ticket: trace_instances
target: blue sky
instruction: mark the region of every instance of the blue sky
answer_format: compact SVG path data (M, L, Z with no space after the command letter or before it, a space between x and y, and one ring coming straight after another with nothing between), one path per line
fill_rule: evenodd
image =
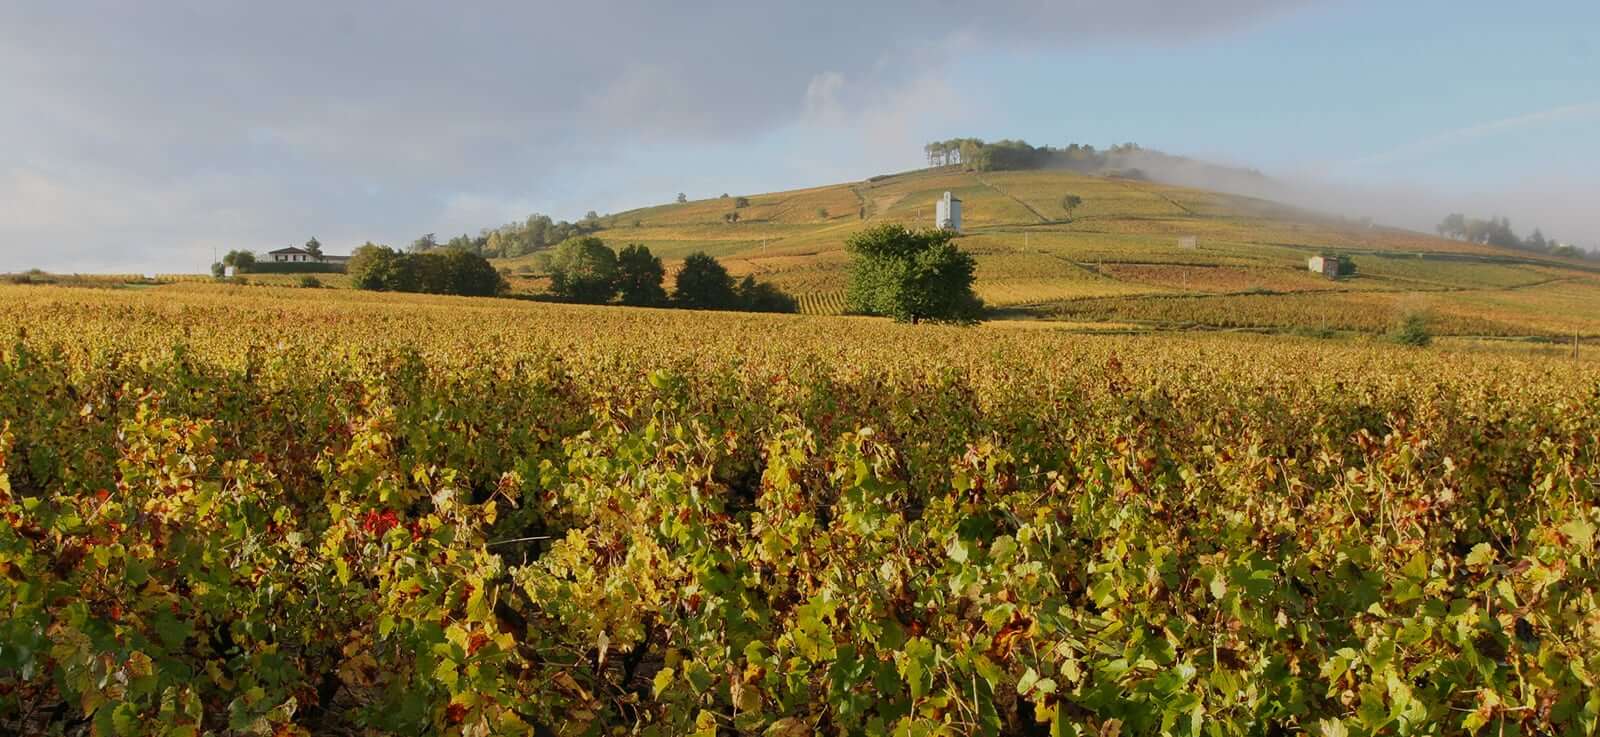
M586 4L482 2L446 8L423 2L354 0L331 10L319 3L154 2L133 7L109 1L0 7L0 138L0 269L193 271L205 268L213 248L272 248L315 235L339 251L368 239L401 244L424 232L472 232L538 211L569 218L668 201L679 190L694 197L819 185L917 166L925 140L959 136L1102 144L1124 142L1260 169L1312 193L1326 209L1421 228L1450 211L1511 216L1515 225L1600 248L1600 3L1307 2L1291 0L994 2L979 12L954 2L810 3L803 6L723 2L669 5L633 0Z

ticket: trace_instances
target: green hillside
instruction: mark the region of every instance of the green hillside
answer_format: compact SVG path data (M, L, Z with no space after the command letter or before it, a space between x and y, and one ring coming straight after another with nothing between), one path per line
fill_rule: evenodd
M842 243L849 234L868 224L892 221L918 227L931 224L934 202L946 190L963 200L964 235L958 243L978 259L977 291L1001 318L1102 322L1153 327L1382 331L1404 314L1424 312L1437 332L1489 336L1600 335L1600 277L1594 265L1363 224L1260 200L1143 181L1054 171L973 172L945 166L825 187L746 196L746 207L729 197L655 206L606 216L600 236L611 244L643 243L671 263L696 250L716 255L735 273L772 281L799 298L803 312L828 315L843 311L848 262ZM1360 271L1352 278L1332 282L1306 270L1307 257L1327 252L1350 254ZM538 254L496 262L514 272L534 270ZM1070 218L1060 203L1070 193L1083 199ZM537 290L539 279L523 277L518 286ZM1194 248L1179 245L1192 235Z

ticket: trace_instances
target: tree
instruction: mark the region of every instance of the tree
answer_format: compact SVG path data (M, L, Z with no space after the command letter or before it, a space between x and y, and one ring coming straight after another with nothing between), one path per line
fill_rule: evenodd
M376 245L368 242L354 251L347 265L347 271L355 288L367 290L409 292L417 290L417 281L414 264L408 256L389 247Z
M1542 232L1539 228L1535 228L1526 241L1525 245L1529 250L1542 251L1550 250L1550 246Z
M504 278L487 259L475 253L462 249L447 249L442 252L444 279L443 293L467 296L492 296L502 293L508 286Z
M972 290L976 261L953 244L954 233L941 230L912 231L899 224L886 224L869 228L853 235L845 242L852 259L848 301L851 312L889 316L898 321L916 323L925 321L967 324L977 321L983 306Z
M680 204L687 203L688 199L685 193L679 192L676 197L676 202Z
M751 203L748 197L741 196L734 199L734 204L735 208L743 208L748 207Z
M676 305L690 309L708 309L715 310L734 309L738 304L734 281L725 268L714 258L703 252L696 252L686 257L682 268L676 277L673 299Z
M223 266L230 266L235 267L236 271L240 273L247 272L250 268L256 264L256 257L252 251L248 250L230 250L222 259Z
M653 255L646 246L634 244L624 247L617 255L617 287L624 304L636 306L654 306L664 304L667 298L663 285L665 271L661 259Z
M448 250L459 250L484 256L488 241L486 235L473 238L464 233L452 238L442 246Z
M826 208L818 208L816 212L818 218L825 220L829 218L830 216L829 210Z
M1467 233L1467 219L1462 213L1451 213L1435 228L1441 236L1455 238L1465 238Z
M420 237L413 241L409 248L409 253L423 253L438 247L439 245L433 233L429 233Z
M437 251L428 251L419 253L403 254L404 258L408 261L414 279L415 291L433 294L449 294L449 281L448 266L444 253Z
M798 303L792 296L784 292L769 282L759 282L752 276L747 275L736 287L736 297L741 309L753 312L769 312L792 313L798 311Z
M226 272L226 266L220 261L212 263L211 268L211 272L214 277L221 278L225 276Z
M562 299L575 302L599 304L609 301L617 289L618 266L616 254L598 238L590 236L568 238L557 246L551 258L550 269L553 292Z
M321 243L317 238L312 237L305 243L304 248L313 258L320 259L323 255Z
M1073 210L1081 206L1083 202L1082 198L1074 194L1067 194L1062 199L1060 203L1061 208L1066 212L1068 220L1071 220Z

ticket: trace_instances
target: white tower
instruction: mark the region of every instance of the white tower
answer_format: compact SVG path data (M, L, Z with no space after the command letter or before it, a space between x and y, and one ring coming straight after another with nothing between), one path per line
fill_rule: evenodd
M935 226L936 228L961 232L961 200L954 198L950 192L946 191L941 199L936 202Z

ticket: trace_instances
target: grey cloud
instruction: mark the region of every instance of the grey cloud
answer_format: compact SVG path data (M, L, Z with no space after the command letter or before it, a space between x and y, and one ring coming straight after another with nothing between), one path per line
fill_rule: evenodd
M882 101L936 83L940 66L973 47L1038 47L1126 39L1169 42L1222 32L1307 3L1303 0L1064 2L1017 0L975 6L966 2L663 3L640 0L561 4L500 1L479 3L202 0L136 3L7 3L0 7L0 86L9 97L0 114L0 196L27 217L0 214L0 270L36 265L35 238L65 243L49 267L122 263L193 269L196 263L160 263L167 253L201 254L195 243L268 246L303 233L373 228L369 235L388 238L429 229L460 192L495 193L519 202L557 186L561 172L634 143L739 143L807 118L817 80L840 80L825 98L835 121L893 121Z

